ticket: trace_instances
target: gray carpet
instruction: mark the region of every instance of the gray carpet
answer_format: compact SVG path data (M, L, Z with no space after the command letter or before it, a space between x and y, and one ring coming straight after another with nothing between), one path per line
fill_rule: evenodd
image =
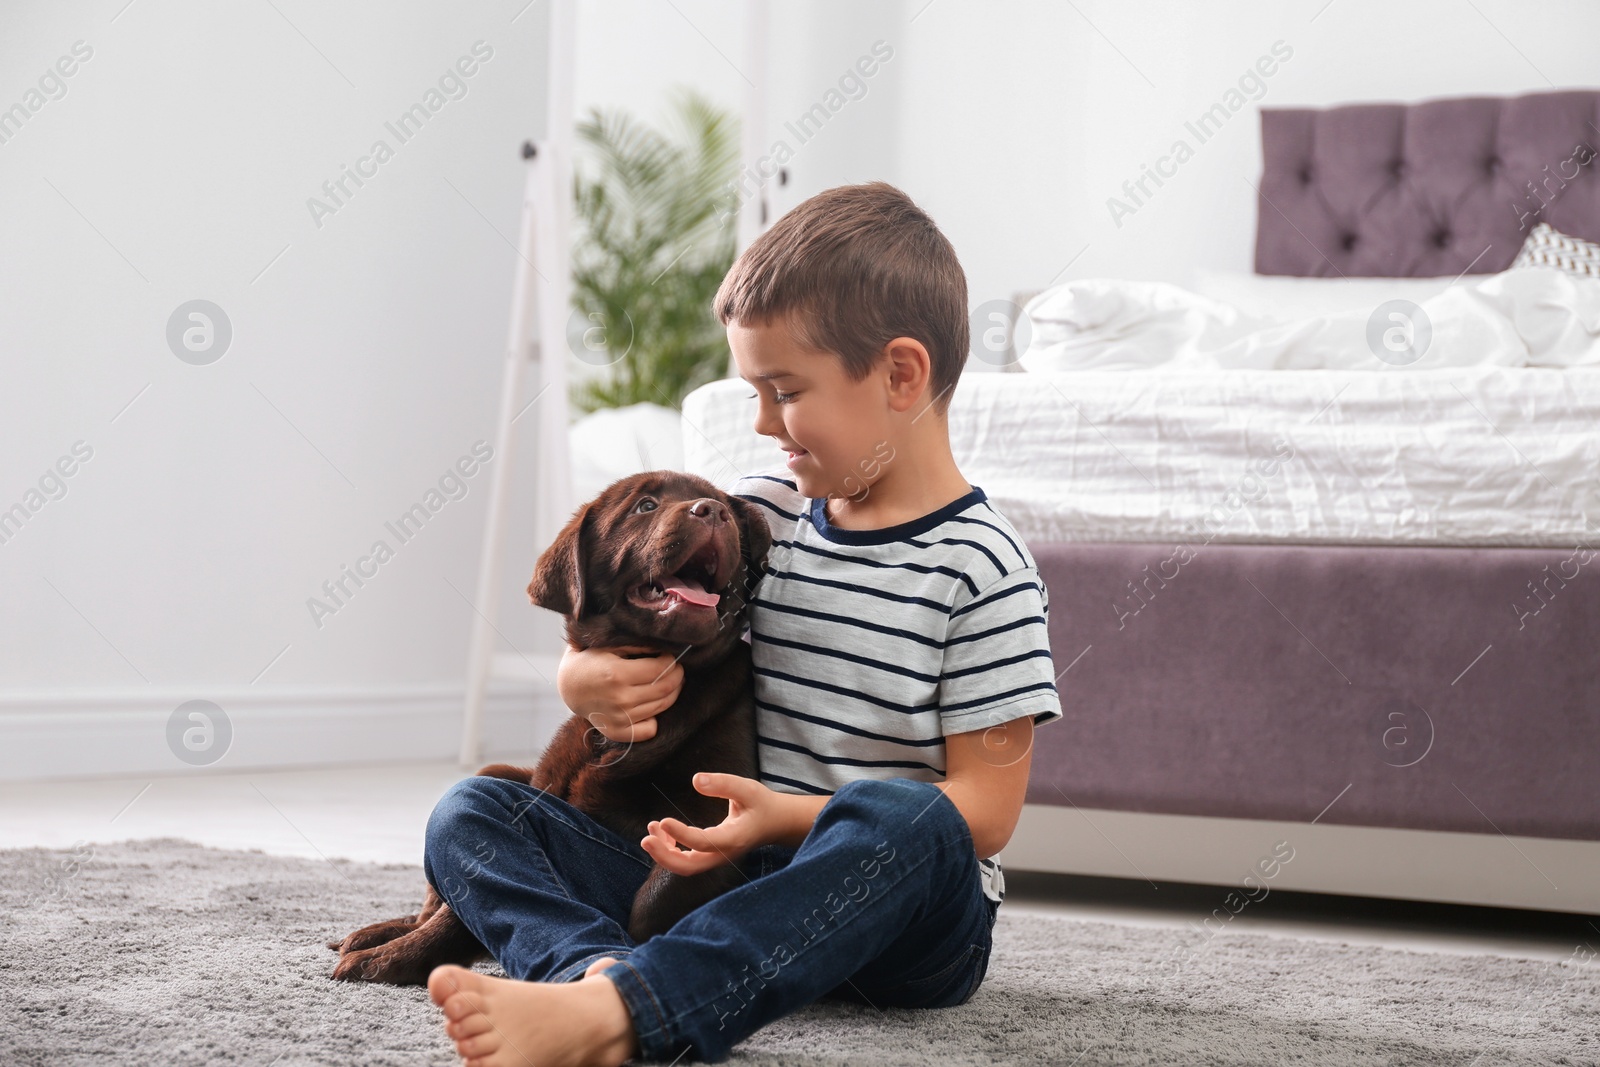
M1416 953L1225 932L1198 950L1175 977L1162 965L1185 939L1180 931L1005 914L986 984L967 1006L938 1012L879 1011L838 1005L816 1006L757 1034L738 1049L732 1062L755 1065L889 1064L1169 1065L1232 1064L1399 1065L1595 1064L1600 1061L1600 965ZM446 1065L454 1062L435 1011L421 990L339 984L327 980L335 957L321 943L364 922L408 911L418 902L419 868L289 859L163 840L101 847L75 865L70 851L5 851L0 889L0 1064L247 1064L282 1067L306 1064Z

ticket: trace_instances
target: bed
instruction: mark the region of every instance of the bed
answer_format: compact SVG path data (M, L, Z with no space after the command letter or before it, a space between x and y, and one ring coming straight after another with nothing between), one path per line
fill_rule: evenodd
M1357 309L1283 322L1193 293L1088 282L1043 293L1027 306L1035 334L1019 374L967 374L950 410L956 459L1026 538L1051 592L1051 638L1066 721L1038 731L1026 812L1004 860L1009 869L1235 885L1280 840L1296 848L1274 885L1330 892L1600 913L1600 467L1600 282L1512 264L1537 223L1585 240L1600 240L1600 180L1580 149L1600 141L1600 92L1559 92L1511 98L1263 111L1256 274L1368 288ZM685 466L718 481L782 465L772 443L754 435L747 387L718 381L684 403ZM1368 333L1373 278L1438 279L1429 298L1396 305L1433 321L1433 346L1416 359L1390 359Z

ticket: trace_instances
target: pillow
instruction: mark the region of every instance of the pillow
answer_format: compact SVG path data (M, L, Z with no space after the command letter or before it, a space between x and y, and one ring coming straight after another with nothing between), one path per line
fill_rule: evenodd
M1035 295L1023 310L1031 324L1031 343L1019 361L1025 371L1090 370L1117 370L1156 367L1198 351L1219 348L1268 324L1244 315L1236 309L1166 283L1094 278L1070 281Z
M1451 294L1458 293L1512 324L1522 345L1527 349L1529 366L1560 368L1600 365L1600 277L1561 269L1511 269L1477 283L1453 287ZM1427 312L1436 314L1435 304L1428 305Z
M1037 295L1024 310L1032 322L1032 341L1020 362L1025 371L1036 373L1167 368L1197 369L1426 371L1444 367L1527 365L1533 355L1544 365L1600 364L1600 283L1555 271L1514 271L1450 287L1419 306L1391 308L1389 295L1366 307L1286 321L1253 318L1236 308L1165 283L1086 279L1069 282ZM1374 317L1387 310L1409 330L1427 330L1418 352L1409 360L1395 363L1375 348Z
M1307 278L1287 276L1266 276L1243 272L1196 269L1190 289L1210 299L1233 306L1251 317L1281 321L1312 319L1352 311L1367 311L1390 300L1403 299L1419 305L1447 289L1454 279L1450 277L1406 278Z
M1543 267L1557 269L1589 278L1600 279L1600 245L1562 233L1546 223L1539 223L1531 232L1518 256L1511 265L1512 269L1528 267Z

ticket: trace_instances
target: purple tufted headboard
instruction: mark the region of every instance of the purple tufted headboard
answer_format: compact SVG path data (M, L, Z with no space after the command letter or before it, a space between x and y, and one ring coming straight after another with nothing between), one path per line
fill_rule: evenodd
M1261 109L1263 158L1255 263L1256 273L1305 276L1443 276L1506 270L1530 229L1541 221L1572 235L1600 242L1600 180L1595 159L1600 146L1600 91L1584 90L1498 98L1445 99L1412 105L1380 104L1317 109Z

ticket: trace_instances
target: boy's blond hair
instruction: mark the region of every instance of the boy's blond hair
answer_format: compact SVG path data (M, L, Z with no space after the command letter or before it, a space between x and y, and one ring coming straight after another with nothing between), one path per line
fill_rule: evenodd
M856 381L867 375L888 341L905 335L925 345L931 361L931 397L936 409L945 410L965 362L969 345L966 279L952 246L932 221L906 194L885 182L837 187L815 195L789 211L739 256L714 297L714 309L722 324L758 325L787 318L801 345L837 355Z

